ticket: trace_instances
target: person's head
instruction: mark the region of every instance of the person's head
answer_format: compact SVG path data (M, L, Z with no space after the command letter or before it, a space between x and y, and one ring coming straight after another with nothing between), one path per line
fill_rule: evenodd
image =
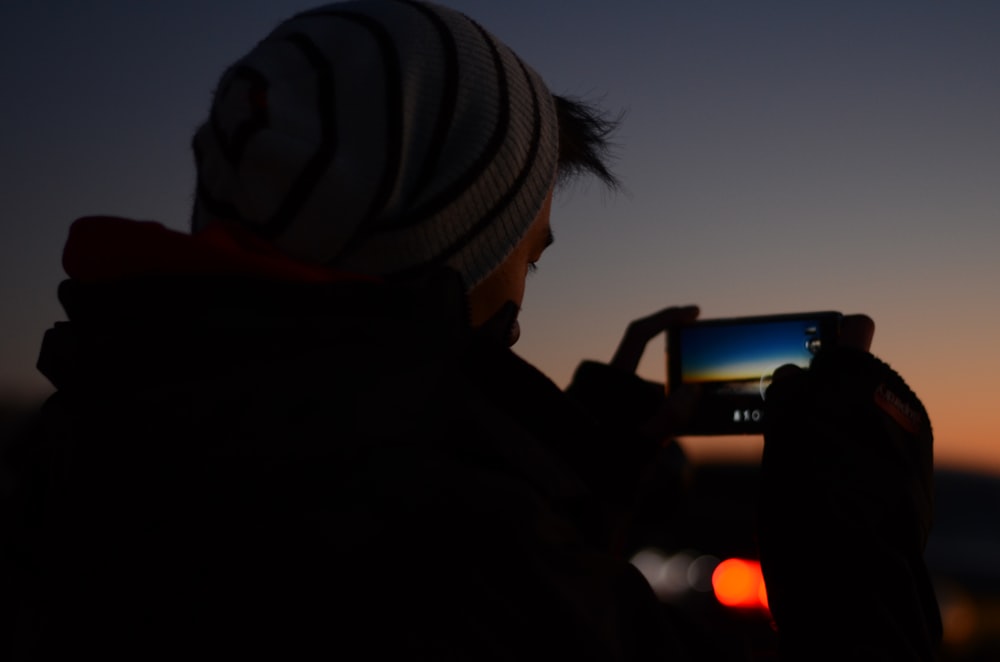
M388 280L413 278L446 266L458 271L468 292L473 324L480 324L509 299L519 306L527 271L550 240L548 210L556 180L589 171L611 184L615 183L603 160L611 123L583 103L552 95L540 77L504 44L466 16L441 6L403 0L358 0L323 6L288 19L223 74L208 118L193 140L199 182L191 226L195 232L217 220L234 221L259 233L291 258Z

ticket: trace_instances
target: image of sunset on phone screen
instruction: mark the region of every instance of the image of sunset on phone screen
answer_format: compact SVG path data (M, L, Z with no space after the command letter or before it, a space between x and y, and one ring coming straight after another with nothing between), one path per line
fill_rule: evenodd
M813 355L820 348L819 325L813 320L790 320L750 324L731 325L727 324L693 326L681 330L681 361L683 368L682 378L685 383L756 381L769 376L779 366L789 364L807 367Z

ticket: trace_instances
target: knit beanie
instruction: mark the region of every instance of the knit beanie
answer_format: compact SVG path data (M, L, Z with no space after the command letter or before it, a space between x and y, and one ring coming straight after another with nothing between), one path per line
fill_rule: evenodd
M480 282L508 256L538 214L557 174L558 131L554 99L541 78L504 44L464 14L436 5L406 0L360 0L323 6L288 19L221 76L209 116L193 141L198 177L192 228L196 232L217 218L247 225L292 258L378 277L406 277L444 265L459 271L468 289Z

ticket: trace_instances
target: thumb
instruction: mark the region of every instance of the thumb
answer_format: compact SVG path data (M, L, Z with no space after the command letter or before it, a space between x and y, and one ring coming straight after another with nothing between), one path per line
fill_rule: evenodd
M869 351L872 342L875 329L874 321L869 316L862 314L845 315L841 322L841 327L839 341L840 346Z

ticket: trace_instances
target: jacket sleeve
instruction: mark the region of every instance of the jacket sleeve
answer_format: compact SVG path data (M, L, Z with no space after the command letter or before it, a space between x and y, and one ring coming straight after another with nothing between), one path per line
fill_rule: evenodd
M893 659L934 660L941 633L940 616L923 556L932 517L932 432L925 408L896 372L868 353L840 348L819 354L808 371L797 371L773 384L768 392L759 525L759 546L771 610L779 633L783 660Z
M644 422L654 415L665 399L664 385L643 379L632 373L626 372L596 361L584 361L579 365L567 390L567 395L578 402L600 421L619 429L635 433Z
M579 366L567 391L568 397L581 409L583 417L591 423L591 429L586 436L588 447L581 455L588 465L584 473L586 480L613 505L621 509L630 510L634 508L642 485L653 479L650 473L662 466L660 461L668 441L646 435L642 430L645 423L656 413L665 399L663 385L641 379L637 376L600 363L587 361Z
M677 513L676 509L683 499L690 475L690 466L682 448L675 440L650 437L641 432L643 425L660 411L665 401L664 385L643 379L632 373L622 371L605 364L588 361L579 366L566 393L600 424L602 430L599 442L609 449L593 463L594 483L604 482L612 504L619 505L620 521L619 545L621 552L629 554L659 538Z

